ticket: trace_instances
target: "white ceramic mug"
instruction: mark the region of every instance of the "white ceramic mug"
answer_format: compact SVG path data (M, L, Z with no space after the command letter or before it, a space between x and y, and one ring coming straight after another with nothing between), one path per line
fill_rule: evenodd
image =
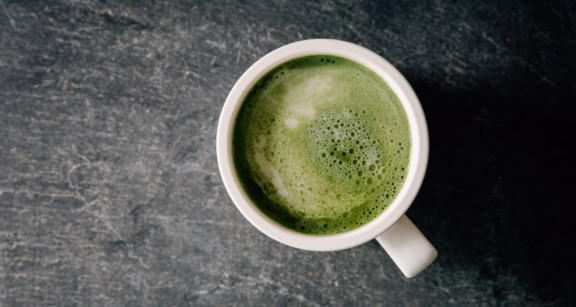
M373 239L377 240L407 277L414 276L427 267L437 257L437 251L405 215L417 194L423 180L427 164L429 147L426 121L419 100L411 87L405 79L391 64L375 53L361 46L337 40L325 39L315 39L296 42L279 48L262 57L243 74L232 89L222 109L217 132L217 155L220 172L227 191L234 203L247 220L266 235L284 244L301 249L316 251L330 251L344 249L359 245ZM310 55L331 55L347 58L363 65L381 76L397 95L405 109L410 124L412 144L408 172L405 182L394 201L375 219L359 228L344 233L332 235L311 235L300 233L284 227L274 221L259 210L243 189L235 170L232 155L232 139L234 123L238 112L246 96L257 82L271 70L288 61Z

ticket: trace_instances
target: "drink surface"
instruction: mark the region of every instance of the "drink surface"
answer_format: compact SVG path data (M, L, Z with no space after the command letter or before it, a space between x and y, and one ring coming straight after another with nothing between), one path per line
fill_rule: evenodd
M274 69L261 79L250 92L241 107L234 126L233 151L235 169L246 193L263 213L282 225L299 232L323 235L342 233L362 226L381 214L395 198L403 183L408 170L411 144L409 123L401 102L382 78L367 68L351 60L333 56L309 56L290 61Z

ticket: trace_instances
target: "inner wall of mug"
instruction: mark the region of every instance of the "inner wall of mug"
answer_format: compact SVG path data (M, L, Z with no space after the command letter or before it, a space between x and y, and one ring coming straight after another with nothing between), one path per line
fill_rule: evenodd
M244 216L258 229L275 240L297 248L322 251L337 250L356 246L372 239L394 224L408 209L420 188L427 162L428 152L428 135L424 116L418 99L405 79L393 66L378 55L360 46L342 41L321 39L297 42L277 49L266 55L249 68L236 83L228 96L221 115L218 129L217 142L218 163L225 186L233 201ZM401 101L409 121L412 141L408 174L402 187L395 199L380 215L370 222L356 229L343 233L332 235L311 235L297 232L280 225L260 211L243 189L235 170L232 154L232 135L237 115L243 102L254 85L266 74L283 63L297 58L314 55L332 55L346 58L361 64L373 71L383 78Z

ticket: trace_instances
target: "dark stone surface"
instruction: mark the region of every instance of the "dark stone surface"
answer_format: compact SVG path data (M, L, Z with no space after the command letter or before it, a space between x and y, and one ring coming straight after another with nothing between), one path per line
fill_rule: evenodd
M236 305L410 305L530 305L563 306L576 304L574 198L573 105L576 99L576 11L574 1L535 2L517 1L401 1L253 1L0 1L0 306L73 305L137 306ZM264 54L287 43L308 38L336 38L360 44L384 56L404 74L421 99L429 124L431 143L430 166L421 192L408 214L439 250L440 256L434 264L414 279L405 279L375 241L348 250L324 253L308 252L286 247L262 235L244 219L229 199L219 177L215 155L215 135L219 113L228 92L245 69Z

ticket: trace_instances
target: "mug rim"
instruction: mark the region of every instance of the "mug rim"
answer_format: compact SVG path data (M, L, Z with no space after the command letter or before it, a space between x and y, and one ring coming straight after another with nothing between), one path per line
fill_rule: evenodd
M373 239L395 224L411 205L417 194L423 181L428 162L429 142L426 120L419 100L409 83L395 67L379 55L374 52L359 45L335 39L310 39L287 44L264 55L245 71L235 84L228 95L221 112L217 130L216 145L218 165L223 182L230 197L237 208L250 223L266 235L284 244L301 249L316 251L328 251L345 249L359 245ZM394 201L376 218L360 227L346 232L330 235L306 234L284 227L260 211L243 189L235 170L232 153L232 135L237 114L246 96L257 82L271 70L288 61L310 55L329 55L343 57L363 65L383 78L400 100L408 118L412 145L406 179Z

